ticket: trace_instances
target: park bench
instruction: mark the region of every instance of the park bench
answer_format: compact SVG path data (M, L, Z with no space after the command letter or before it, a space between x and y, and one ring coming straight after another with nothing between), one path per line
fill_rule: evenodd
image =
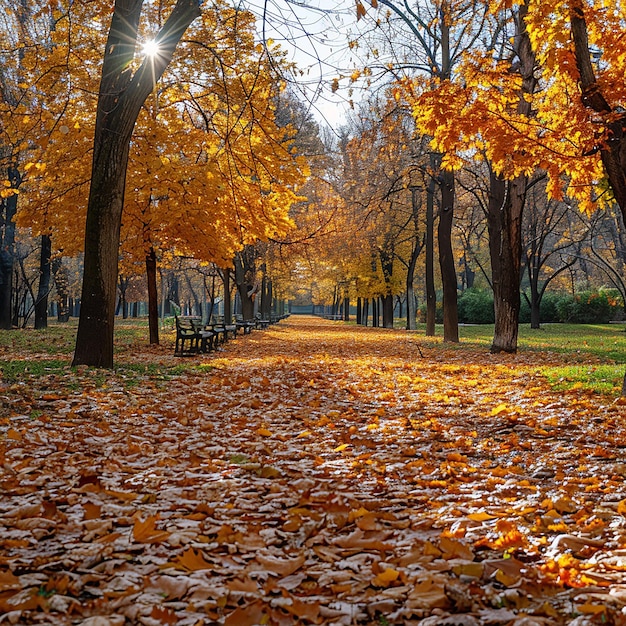
M229 338L229 333L232 338L235 338L238 330L236 324L226 324L223 316L212 316L209 324L208 325L212 331L218 335L218 340L222 343L226 342Z
M175 316L176 328L175 356L192 356L202 352L207 352L217 347L217 336L214 331L204 328L201 318L192 316Z
M258 312L255 316L255 327L257 328L264 329L268 328L270 324L270 320L262 317Z
M256 327L255 320L244 320L240 314L236 314L234 322L236 326L237 330L243 330L243 334L250 334L251 330Z

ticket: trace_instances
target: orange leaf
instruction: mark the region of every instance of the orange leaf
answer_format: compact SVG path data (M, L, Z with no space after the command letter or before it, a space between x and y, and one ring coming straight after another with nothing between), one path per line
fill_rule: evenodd
M174 624L178 623L178 617L174 611L168 608L164 607L154 606L150 615L150 617L158 621L163 624Z
M165 540L169 537L170 533L163 530L157 529L155 525L157 520L159 519L159 515L149 516L146 520L136 519L133 529L133 534L134 540L140 543L157 543Z
M14 575L9 569L5 571L0 571L0 591L5 591L11 589L15 589L20 590L21 586L19 578Z
M193 547L189 547L182 555L178 556L172 564L179 569L183 569L189 571L193 571L206 570L211 568L211 564L205 560L203 555L200 551L196 551Z
M440 547L443 552L443 558L448 559L458 557L467 560L472 560L474 557L472 550L468 545L457 540L445 536L440 538Z
M6 435L7 439L11 440L20 441L22 440L22 436L21 433L12 428L11 428L7 431Z
M86 502L83 504L84 514L84 520L93 520L101 518L101 506L91 502Z
M479 522L486 521L490 520L495 518L496 517L485 512L479 512L477 513L472 513L467 516L470 520Z
M389 568L382 571L377 575L375 577L372 582L373 585L379 587L387 587L399 578L400 572L392 568Z

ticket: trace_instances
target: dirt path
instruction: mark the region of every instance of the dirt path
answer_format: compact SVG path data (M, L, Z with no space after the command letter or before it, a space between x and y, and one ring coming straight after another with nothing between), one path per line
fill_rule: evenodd
M575 393L554 394L523 356L499 357L424 344L405 332L346 327L343 323L295 317L229 343L224 352L203 356L201 372L171 380L147 378L142 388L127 389L122 378L111 374L103 388L86 384L72 391L59 380L47 381L48 389L6 389L7 416L0 424L0 614L8 624L225 624L229 626L319 624L626 624L626 461L623 457L626 408Z

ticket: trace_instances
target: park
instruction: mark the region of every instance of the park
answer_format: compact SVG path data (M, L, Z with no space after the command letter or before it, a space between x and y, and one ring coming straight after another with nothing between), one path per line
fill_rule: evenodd
M626 625L626 311L626 10L622 2L503 0L297 0L0 0L0 624L63 626L290 626Z

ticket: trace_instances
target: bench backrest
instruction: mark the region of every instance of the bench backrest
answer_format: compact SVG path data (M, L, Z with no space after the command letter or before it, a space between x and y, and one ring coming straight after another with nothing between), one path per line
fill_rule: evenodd
M177 331L182 332L197 332L202 329L202 322L201 318L194 316L176 316L176 325Z

